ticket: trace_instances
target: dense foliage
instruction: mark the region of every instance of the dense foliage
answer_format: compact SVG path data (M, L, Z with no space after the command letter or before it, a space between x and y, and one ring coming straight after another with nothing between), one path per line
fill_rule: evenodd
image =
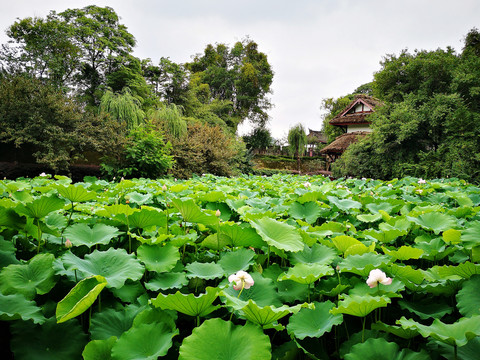
M168 359L367 359L477 359L480 349L479 268L480 189L457 179L430 181L410 177L389 182L362 180L331 181L322 177L291 176L223 178L208 175L185 181L125 180L115 184L89 177L83 183L71 184L70 178L41 176L31 180L0 181L0 317L2 358L10 358L10 348L16 359L156 359L160 357Z
M7 128L0 141L9 142L13 140L27 152L32 145L38 148L37 161L49 165L54 171L67 169L72 162L72 154L79 147L72 143L76 136L84 145L80 151L98 151L97 147L108 148L114 141L117 145L109 159L115 158L118 166L121 156L130 150L124 147L128 133L150 122L163 127L166 139L180 143L185 140L187 124L200 122L219 129L224 135L213 137L220 141L211 148L222 147L222 136L230 139L236 132L238 124L248 120L263 126L269 118L267 112L271 106L268 98L273 77L273 72L265 54L259 51L257 44L249 38L236 42L232 48L225 44L208 45L203 54L197 54L188 64L177 64L163 56L156 66L151 59L139 59L133 55L135 39L112 8L92 5L79 9L68 9L60 13L52 11L45 17L19 19L6 30L10 41L0 48L0 85L4 87L17 86L13 79L31 79L26 98L36 96L35 87L45 96L45 100L36 100L34 105L23 107L23 102L12 97L1 99L5 112L0 113L0 122L22 125L25 129L23 135ZM72 115L76 119L88 119L99 124L104 118L118 121L119 131L106 138L98 137L96 147L88 145L88 139L81 136L83 123L75 120L60 120ZM233 171L247 163L244 148L238 139L234 139L235 146L226 148L227 155L234 159ZM213 168L219 176L232 172L224 169L225 165L194 164L198 169ZM64 115L52 108L52 95L66 103ZM201 155L197 161L209 161L210 155ZM126 168L113 171L139 174ZM143 164L131 164L130 168L141 168ZM111 168L112 162L103 164L104 169ZM25 115L27 110L33 114L31 119ZM38 133L34 136L26 135L32 130ZM12 120L17 114L21 114L22 119ZM159 175L142 173L142 177L148 175L154 177ZM46 115L53 111L51 121ZM193 173L187 167L183 173ZM60 149L56 155L53 148Z
M377 72L371 85L374 96L384 101L387 105L369 118L373 134L350 147L333 167L335 174L341 176L363 176L387 179L409 175L431 178L440 177L457 177L476 182L480 181L480 105L479 79L480 58L475 50L478 45L478 31L474 28L466 37L465 46L462 53L457 55L452 49L430 51L402 52L398 55L387 55L383 61L381 70Z

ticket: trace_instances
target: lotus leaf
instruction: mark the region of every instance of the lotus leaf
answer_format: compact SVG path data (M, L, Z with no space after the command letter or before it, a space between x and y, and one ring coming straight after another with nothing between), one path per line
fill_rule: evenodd
M183 200L179 199L172 199L172 202L179 211L183 217L184 221L194 223L199 223L205 225L211 225L218 224L218 218L213 215L210 215L203 212L201 210L195 203L192 199Z
M89 308L95 301L102 290L107 284L107 283L104 277L96 275L84 279L77 283L73 289L57 304L56 313L57 323L62 323L81 314Z
M414 352L408 349L399 350L398 344L392 342L388 342L384 339L380 338L377 339L371 338L362 343L358 343L351 348L351 352L345 355L345 360L376 360L380 359L399 360L431 360L428 354L424 349L420 352Z
M285 274L279 276L278 281L288 280L292 280L299 283L304 284L311 284L322 277L335 274L333 268L329 266L320 264L308 264L301 263L289 268Z
M267 217L265 217L260 219L251 221L250 224L255 228L257 232L267 244L276 248L279 249L291 252L297 252L304 249L304 245L302 238L297 229L292 226Z
M140 307L136 305L129 305L121 310L117 310L110 308L93 314L89 330L91 334L91 338L97 340L106 340L113 336L118 338L125 332L130 329L136 316L144 310L144 307Z
M135 210L132 214L128 216L128 227L142 229L152 226L165 227L167 221L165 213L159 211L155 209L143 208L139 210Z
M32 300L37 294L42 295L47 293L56 285L55 274L52 266L55 259L54 255L50 254L38 254L31 259L27 264L12 264L2 269L0 273L0 291L5 295L17 293L24 295L27 299Z
M43 218L52 212L59 210L63 208L65 204L64 200L61 199L53 195L49 196L45 195L38 198L29 203L23 204L19 204L15 209L16 212L21 215L25 215L28 217L35 219L41 219Z
M480 335L480 315L475 315L469 318L462 318L452 324L446 324L437 319L433 321L432 325L426 326L404 317L396 322L400 325L404 328L417 330L424 337L431 337L436 340L443 342L450 345L460 347L465 345L470 340Z
M172 345L172 338L178 334L179 330L172 331L167 324L159 323L152 323L148 324L141 324L133 327L121 335L119 339L115 342L112 348L112 359L127 360L137 359L154 360L158 359L158 357L166 355L169 349Z
M390 259L386 256L369 252L361 255L352 255L341 261L338 265L341 272L349 272L357 274L366 278L370 272L372 270L376 268L383 268L390 263Z
M82 356L84 360L111 360L111 354L112 348L114 344L117 340L117 338L112 336L108 339L102 340L93 340L88 343L85 347L84 351L82 352Z
M142 244L137 250L137 255L138 259L144 263L148 271L162 272L166 272L172 270L180 258L180 254L177 247L170 244L163 246L159 245L152 245Z
M344 235L340 235L342 236L337 236L333 238L332 237L332 241L335 246L339 251L341 253L345 253L345 252L350 246L359 244L363 245L360 241L350 236Z
M287 327L288 332L293 335L298 339L303 339L306 337L320 337L325 333L330 331L336 325L340 325L343 321L343 315L339 314L335 315L329 312L334 306L333 302L327 301L325 302L314 302L314 309L304 308L290 317Z
M253 259L255 255L255 252L249 249L242 248L229 252L223 253L218 263L223 269L226 274L233 274L240 270L247 270L253 263Z
M347 295L343 296L343 300L338 302L338 306L332 309L331 313L335 315L340 314L347 314L360 317L364 317L374 310L381 307L385 307L392 302L389 297L383 296L374 296L366 295L362 296L356 295L353 296Z
M453 228L457 226L457 222L455 218L442 213L436 212L431 212L422 214L417 217L408 217L408 219L425 229L432 230L436 235L443 231Z
M289 213L293 218L298 219L304 219L307 223L311 224L315 223L315 222L322 212L322 208L315 202L305 202L303 205L298 202L293 202L290 206Z
M170 289L181 288L189 283L185 273L167 272L169 273L156 274L149 282L145 283L145 286L148 290L153 291L163 290Z
M108 288L118 288L122 287L127 279L135 281L139 280L143 275L144 271L143 267L133 254L129 254L123 249L118 249L110 248L106 251L98 251L96 249L93 253L85 255L85 259L81 259L69 252L65 253L61 258L63 262L65 269L70 271L69 277L73 280L76 276L72 275L73 270L77 270L77 274L82 278L95 275L100 275L106 278Z
M419 259L422 255L424 251L421 249L416 248L408 246L401 246L401 247L395 250L390 250L386 247L382 247L383 252L387 255L391 256L394 260L398 260L403 261L413 259Z
M0 320L4 321L21 319L25 321L30 320L37 324L41 324L45 322L45 318L42 313L41 308L37 307L36 302L28 300L20 294L5 295L0 292Z
M213 262L207 263L194 262L186 265L187 275L188 278L193 278L195 277L203 279L211 279L220 278L224 276L225 272L222 267L218 264Z
M355 209L359 209L363 206L360 202L349 199L339 199L336 197L331 196L327 196L329 202L336 206L339 209L343 211L348 213L348 210Z
M313 244L312 247L305 246L303 251L298 252L289 254L289 258L291 263L295 265L301 263L316 264L320 264L329 265L337 256L334 250L326 246L319 244Z
M449 314L453 312L453 308L448 305L443 301L437 299L435 300L428 298L423 301L410 302L402 300L398 302L399 305L402 309L407 310L417 315L421 319L425 320L431 318L437 319L441 319L444 315Z
M478 290L480 287L480 275L474 275L468 280L463 283L462 288L456 295L457 303L457 307L459 311L463 316L470 317L474 315L480 315L480 293Z
M217 288L207 287L205 293L198 296L191 294L183 294L178 291L174 294L165 295L160 293L156 298L151 300L151 304L162 309L173 310L192 316L199 316L203 317L220 307L212 305L212 304L219 295L219 289Z
M248 323L243 326L234 325L230 322L216 318L207 320L199 327L195 328L190 336L185 338L180 348L179 360L209 360L213 359L232 360L264 360L271 359L271 346L269 338L259 327Z
M63 197L73 202L81 202L90 201L96 198L97 194L93 191L89 191L84 187L80 185L70 185L64 186L60 185L56 187L59 194Z
M123 233L116 228L117 227L107 225L102 223L97 223L91 229L88 224L82 223L76 223L65 230L64 236L71 241L73 246L80 246L84 245L90 248L91 247L98 244L108 245L113 238Z
M381 322L377 322L372 324L371 328L373 329L371 330L378 330L393 334L404 339L410 339L418 335L419 334L417 330L410 329L406 329L399 326L389 325L385 324Z

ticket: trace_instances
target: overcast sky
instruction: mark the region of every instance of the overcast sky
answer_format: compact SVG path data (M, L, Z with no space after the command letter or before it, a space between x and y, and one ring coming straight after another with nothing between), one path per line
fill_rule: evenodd
M344 96L359 86L372 80L374 72L380 69L380 62L385 54L397 54L404 48L433 50L450 46L461 52L464 37L472 27L480 28L480 0L300 0L130 0L103 1L63 0L9 0L2 3L0 14L0 44L7 41L5 31L16 19L35 16L44 17L52 10L60 12L68 8L80 8L92 4L112 7L136 39L135 55L143 59L150 57L155 64L162 57L169 57L172 61L183 63L191 60L192 55L202 52L207 44L222 43L231 45L247 36L257 43L260 51L265 52L275 73L272 88L271 100L275 107L269 112L270 118L269 126L275 138L283 138L294 124L301 123L308 129L320 130L324 112L320 109L323 98ZM248 132L248 126L241 126L240 133Z

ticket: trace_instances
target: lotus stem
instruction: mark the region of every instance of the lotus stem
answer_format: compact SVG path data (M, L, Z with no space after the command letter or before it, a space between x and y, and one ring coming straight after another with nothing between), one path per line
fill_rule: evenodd
M362 328L362 343L364 343L364 334L365 330L366 316L363 317Z

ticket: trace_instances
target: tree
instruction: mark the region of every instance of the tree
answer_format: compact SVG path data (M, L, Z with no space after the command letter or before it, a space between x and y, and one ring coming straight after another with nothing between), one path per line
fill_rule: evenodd
M258 51L258 45L252 40L246 39L237 43L230 49L226 44L208 45L205 49L203 54L197 54L192 62L186 66L193 73L192 77L197 86L207 85L208 96L207 101L218 100L230 102L232 106L229 113L229 124L235 132L238 125L247 119L259 125L264 125L268 119L267 110L272 107L267 95L271 92L270 88L273 78L273 72L265 54Z
M184 137L187 133L187 124L185 120L182 116L181 110L174 103L169 105L163 106L159 109L155 110L151 110L148 115L149 119L158 124L163 128L166 134L167 138L172 139L179 139Z
M301 161L300 157L304 155L305 150L305 146L307 143L307 137L303 125L299 124L293 127L289 131L288 136L289 150L291 154L296 156L297 160L297 169L300 173Z
M25 76L6 76L0 82L0 141L22 149L31 149L34 157L38 163L47 165L55 171L66 170L74 159L82 156L83 152L95 150L101 151L109 146L102 146L115 138L119 127L107 119L94 116L90 113L83 111L81 106L51 85L44 84L39 80Z
M133 96L129 88L124 88L123 93L113 93L111 90L107 90L102 97L99 108L99 112L102 114L109 114L114 119L125 124L127 129L133 129L144 123L146 117L144 112L141 108L141 104L139 100Z
M328 123L343 110L353 99L355 95L351 94L346 96L335 99L333 98L327 98L322 100L322 104L321 109L328 111L323 120L323 131L327 139L327 143L334 141L337 137L343 133L343 131L340 127L331 125Z
M264 127L259 127L254 128L248 135L243 136L243 139L246 144L247 149L256 150L261 149L265 149L273 144L273 139L270 130Z

